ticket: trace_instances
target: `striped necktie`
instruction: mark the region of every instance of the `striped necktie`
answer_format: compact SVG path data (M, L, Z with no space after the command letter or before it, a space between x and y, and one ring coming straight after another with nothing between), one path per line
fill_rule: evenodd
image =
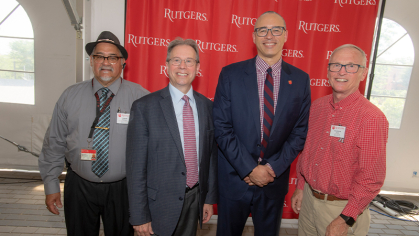
M193 112L189 102L189 97L185 94L182 99L185 101L183 108L183 125L184 147L184 151L185 161L187 172L187 179L186 184L191 188L197 183L199 178L198 175L198 162L196 145L195 126Z
M97 160L92 162L92 170L98 177L102 177L109 169L108 162L109 140L110 115L110 106L107 107L101 116L100 116L98 124L94 134L93 145L93 149L97 150L96 156ZM102 92L100 98L100 109L102 109L108 97L107 97L109 89L105 87L101 89Z
M266 151L267 146L274 117L274 111L273 90L273 83L272 68L268 68L264 87L264 107L263 128L263 135L262 146L260 156L260 158L263 158Z

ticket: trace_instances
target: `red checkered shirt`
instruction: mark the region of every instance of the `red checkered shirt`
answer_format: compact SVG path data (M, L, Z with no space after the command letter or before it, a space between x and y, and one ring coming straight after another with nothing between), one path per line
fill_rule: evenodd
M375 106L364 97L363 97L358 90L338 103L333 103L333 96L329 95L318 99L311 105L308 134L304 149L299 158L297 166L297 189L303 189L305 181L313 188L324 193L334 195L339 198L348 199L348 203L341 214L355 218L363 211L379 192L385 178L386 170L386 145L388 137L388 122L384 114ZM344 140L339 141L340 137L330 137L331 125L340 125L346 127Z

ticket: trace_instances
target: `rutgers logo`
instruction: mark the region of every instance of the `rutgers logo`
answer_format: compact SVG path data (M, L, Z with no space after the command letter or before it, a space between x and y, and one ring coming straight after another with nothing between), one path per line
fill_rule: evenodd
M339 7L343 7L343 5L358 5L365 6L372 5L376 5L376 0L335 0L335 4L337 3L341 6Z
M171 9L165 8L164 18L169 18L170 21L175 22L172 20L177 19L189 19L201 21L208 21L206 15L206 13L202 13L193 11L172 11Z
M139 44L143 44L157 46L163 46L167 47L170 42L170 39L166 39L150 37L137 36L132 34L128 34L128 44L132 44L135 48Z
M283 49L282 52L282 56L287 57L300 58L304 58L303 51L304 50L297 50L287 49Z
M168 79L169 77L167 73L167 67L165 65L161 65L160 68L160 72L161 76L163 73ZM196 75L197 77L201 77L203 76L202 73L201 69L200 68Z
M299 24L299 30L303 30L306 34L308 34L307 31L311 31L328 32L341 32L339 28L339 25L331 24L313 23L309 23L302 21L300 21Z
M238 45L227 44L208 42L201 42L203 41L196 39L198 40L195 40L201 52L204 53L204 50L216 51L227 52L238 52L236 48L237 46Z
M310 78L310 86L315 87L330 87L330 85L328 79L316 79L312 78L311 80Z
M238 16L233 14L232 17L232 24L235 24L238 28L242 28L239 26L246 25L250 25L254 26L256 22L257 18L243 17Z

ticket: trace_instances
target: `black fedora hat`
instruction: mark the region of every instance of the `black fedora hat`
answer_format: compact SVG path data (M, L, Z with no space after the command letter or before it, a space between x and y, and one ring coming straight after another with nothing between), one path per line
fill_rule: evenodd
M90 56L92 53L94 48L98 43L102 43L103 42L112 44L118 47L124 58L126 59L128 58L128 54L126 50L123 46L120 45L120 41L119 40L112 32L108 31L103 31L98 37L96 42L91 42L87 44L86 43L85 49L88 55Z

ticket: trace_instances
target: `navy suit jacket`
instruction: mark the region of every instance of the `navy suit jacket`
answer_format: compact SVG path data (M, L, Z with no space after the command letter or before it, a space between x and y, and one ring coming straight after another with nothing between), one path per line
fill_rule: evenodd
M223 196L233 200L240 199L249 187L243 180L256 167L261 149L261 132L257 78L255 61L256 57L252 59L232 64L223 68L220 74L213 105L213 116L216 140L219 146L218 166L219 182L219 193ZM307 134L309 113L311 101L309 77L307 73L283 61L282 66L277 106L268 144L263 163L268 162L272 167L276 175L275 180L263 188L266 195L272 199L281 197L288 193L289 173L289 168L292 162L303 148Z
M126 163L130 218L130 224L135 225L140 225L151 221L154 232L158 235L171 235L174 231L180 216L184 201L186 184L186 168L180 135L172 100L168 87L147 95L135 101L132 105L127 133L127 142ZM212 102L204 96L194 91L194 96L198 112L199 126L199 187L200 191L199 206L200 220L202 224L202 213L204 203L209 204L217 203L218 194L217 181L217 148L214 137L214 131L212 119Z

